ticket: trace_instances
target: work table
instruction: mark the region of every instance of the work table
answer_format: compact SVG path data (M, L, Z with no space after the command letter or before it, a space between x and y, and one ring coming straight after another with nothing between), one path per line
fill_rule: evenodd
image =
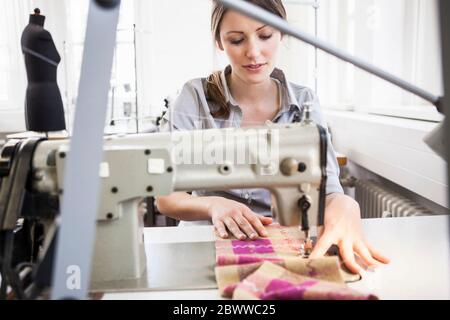
M379 266L374 272L365 272L361 281L348 284L353 288L361 291L374 293L381 299L450 299L450 216L422 216L417 217L374 219L363 220L363 226L366 237L373 246L391 259L391 264ZM189 244L212 247L214 242L213 226L187 226L185 227L168 227L146 228L144 233L147 250L153 246L172 244L179 245ZM161 290L134 292L124 292L108 293L104 295L103 299L122 299L207 300L222 299L216 288L207 286L196 290ZM151 253L147 253L149 266L159 261L151 261ZM182 257L176 263L183 264Z

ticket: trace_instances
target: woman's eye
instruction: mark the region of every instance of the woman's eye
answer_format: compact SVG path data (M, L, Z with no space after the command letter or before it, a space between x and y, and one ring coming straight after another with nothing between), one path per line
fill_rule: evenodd
M267 40L271 38L272 36L272 34L268 35L262 35L259 37L263 40Z
M234 45L238 45L242 43L243 41L243 39L239 39L235 40L230 40L230 43Z

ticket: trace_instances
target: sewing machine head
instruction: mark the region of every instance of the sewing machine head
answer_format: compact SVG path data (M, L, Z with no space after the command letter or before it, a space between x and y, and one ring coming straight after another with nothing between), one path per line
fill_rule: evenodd
M146 260L144 248L142 219L138 215L138 203L144 197L154 197L169 194L174 191L219 190L238 188L265 188L270 190L275 200L273 207L274 215L280 224L289 226L298 225L306 232L310 225L322 225L325 196L327 135L323 128L311 122L292 124L272 124L267 127L244 129L221 129L106 137L104 145L104 158L100 168L101 186L101 197L97 217L97 230L95 252L93 262L92 282L139 278L145 269ZM28 156L28 160L24 160L20 151L27 142L22 140L14 148L10 146L3 158L3 163L9 163L11 169L17 161L28 161L28 179L27 185L34 194L43 194L58 198L65 196L62 188L68 148L68 140L35 141ZM7 192L8 184L2 183L2 193ZM3 170L3 174L6 179L11 170ZM40 212L50 209L43 207ZM16 218L21 217L18 211Z

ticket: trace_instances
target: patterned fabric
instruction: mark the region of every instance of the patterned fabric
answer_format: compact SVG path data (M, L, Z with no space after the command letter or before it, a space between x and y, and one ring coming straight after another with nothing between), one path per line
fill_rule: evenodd
M298 227L282 227L276 223L267 227L268 237L255 240L240 241L234 238L222 239L216 234L216 265L215 272L220 294L225 297L234 297L233 293L238 286L248 282L255 273L260 274L260 269L268 262L272 265L295 275L300 275L304 278L326 283L320 286L314 285L315 288L329 288L330 290L338 288L347 288L345 283L361 279L359 275L355 275L343 268L343 264L336 255L312 260L303 258L302 253L304 243L303 234ZM335 283L330 288L329 283Z
M285 259L291 257L301 257L302 249L304 244L302 232L298 227L282 227L276 223L267 227L268 237L250 241L243 241L235 239L222 239L216 236L216 263L220 266L225 265L244 264L264 261L281 262Z
M347 287L343 284L332 282L304 276L294 273L282 267L270 262L264 262L258 269L237 285L233 293L233 299L246 300L250 299L273 300L281 299L282 300L377 300L376 296L368 294L364 294Z
M295 273L308 276L317 279L329 281L340 284L345 284L344 280L340 272L338 258L336 257L323 257L325 258L310 260L311 259L289 258L274 263L280 266ZM219 291L222 296L231 298L234 290L238 283L245 279L251 274L260 268L264 262L259 262L255 263L236 265L218 266L215 270Z

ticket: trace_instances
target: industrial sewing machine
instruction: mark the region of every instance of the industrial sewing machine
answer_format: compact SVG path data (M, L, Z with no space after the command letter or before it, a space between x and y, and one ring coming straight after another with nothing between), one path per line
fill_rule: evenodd
M257 127L246 130L240 129L228 129L146 134L129 136L112 136L104 138L104 155L99 171L101 179L101 196L96 218L97 224L91 283L98 283L129 279L140 279L146 268L146 259L143 236L143 221L138 212L138 205L143 197L167 195L175 191L210 190L221 190L235 188L268 188L274 197L274 214L282 225L300 225L308 237L309 225L323 225L326 175L327 133L325 129L309 120L307 111L303 122L289 125L272 124L268 127ZM26 139L8 141L1 151L0 223L4 238L10 237L11 250L3 251L3 261L9 261L10 266L3 266L7 281L20 276L13 270L23 262L35 267L44 260L43 253L48 253L55 233L55 220L58 216L60 203L64 194L63 186L64 170L69 151L69 140L53 140ZM73 239L75 247L78 239ZM38 227L42 232L36 234Z

